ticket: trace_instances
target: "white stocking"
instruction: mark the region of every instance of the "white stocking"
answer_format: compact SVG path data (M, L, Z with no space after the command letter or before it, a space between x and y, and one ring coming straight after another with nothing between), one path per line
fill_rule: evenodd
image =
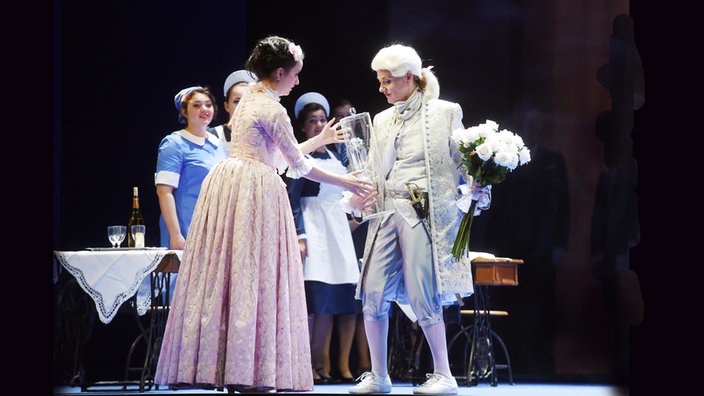
M371 364L372 371L373 371L385 377L388 373L387 360L388 334L389 322L387 318L382 320L365 320L365 329L370 352Z
M444 321L439 321L441 322L426 326L422 326L422 328L432 354L433 360L434 373L442 374L448 377L452 377L452 374L449 365L445 327Z

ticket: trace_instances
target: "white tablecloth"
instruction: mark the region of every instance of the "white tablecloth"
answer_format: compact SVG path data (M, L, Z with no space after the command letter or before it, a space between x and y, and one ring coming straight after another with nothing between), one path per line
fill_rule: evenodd
M121 305L137 293L137 309L140 314L145 313L151 302L151 284L149 275L167 254L174 253L181 259L182 251L178 250L155 249L135 250L116 250L105 251L54 251L54 257L60 263L62 268L70 272L76 279L84 291L91 296L95 303L100 320L104 323L109 323L117 313Z

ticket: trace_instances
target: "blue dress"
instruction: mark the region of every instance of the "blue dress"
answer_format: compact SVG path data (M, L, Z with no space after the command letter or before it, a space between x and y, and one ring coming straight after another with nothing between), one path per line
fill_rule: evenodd
M203 180L213 166L218 162L225 159L227 155L218 137L209 133L206 138L196 136L183 129L172 133L163 138L159 145L155 178L155 184L165 184L174 187L173 193L175 201L178 220L182 234L186 237ZM161 214L159 219L160 233L160 243L162 247L170 248L170 237L162 215Z

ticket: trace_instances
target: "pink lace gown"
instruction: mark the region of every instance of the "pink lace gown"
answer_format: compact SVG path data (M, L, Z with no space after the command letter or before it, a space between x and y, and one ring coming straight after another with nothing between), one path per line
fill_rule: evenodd
M276 93L258 83L251 86L238 105L233 133L231 157L216 164L204 180L189 230L155 374L155 383L175 387L232 387L237 390L309 391L313 389L304 282L295 227L286 188L279 174L288 166L288 176L300 177L311 169L298 149L289 118Z

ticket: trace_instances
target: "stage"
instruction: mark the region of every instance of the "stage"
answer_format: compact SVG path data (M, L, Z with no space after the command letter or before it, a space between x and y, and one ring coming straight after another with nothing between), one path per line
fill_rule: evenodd
M628 389L621 389L610 385L590 384L570 384L562 383L558 384L540 383L517 383L513 385L500 383L496 386L492 386L488 383L480 383L475 386L460 386L457 395L516 396L624 396L629 394ZM228 395L226 391L206 390L169 390L163 387L158 390L154 389L139 393L135 387L124 391L119 387L92 387L82 392L80 387L73 387L63 386L54 388L54 396L64 396L107 395L113 396L122 395ZM349 384L337 384L333 385L316 385L312 392L282 392L278 394L319 395L348 394ZM410 383L394 382L391 395L413 395L413 385Z

